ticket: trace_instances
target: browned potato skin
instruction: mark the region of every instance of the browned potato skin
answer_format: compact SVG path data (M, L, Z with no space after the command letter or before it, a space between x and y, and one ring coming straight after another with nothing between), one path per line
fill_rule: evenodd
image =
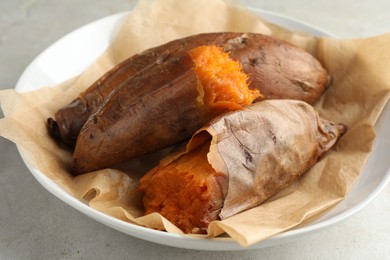
M251 84L252 88L258 88L264 97L262 99L291 99L304 101L312 105L318 100L329 83L329 77L326 70L322 66L312 55L288 43L269 37L258 37L257 36L248 38L242 37L241 39L244 47L239 48L237 43L231 47L230 57L236 60L239 60L243 67L243 69L250 77ZM229 46L225 45L225 49L229 51Z
M313 56L303 50L288 43L263 34L223 32L225 33L210 33L196 35L172 41L157 47L149 49L122 62L104 75L70 104L56 112L55 119L47 119L50 133L70 147L74 147L80 130L91 114L102 105L113 90L131 84L132 78L139 73L143 74L142 77L153 77L149 69L150 65L162 61L177 51L188 50L201 45L215 45L223 47L225 51L229 51L232 58L237 60L242 64L244 72L250 75L250 88L258 88L263 95L263 99L295 99L314 104L322 94L328 84L328 73Z
M130 87L117 88L97 111L91 115L81 130L79 134L74 152L74 175L108 167L152 151L166 147L184 140L190 136L208 120L207 116L202 115L197 107L198 89L198 79L193 69L194 64L187 51L180 51L170 57L149 67L148 72L155 76L151 77L149 73L139 73L133 79Z

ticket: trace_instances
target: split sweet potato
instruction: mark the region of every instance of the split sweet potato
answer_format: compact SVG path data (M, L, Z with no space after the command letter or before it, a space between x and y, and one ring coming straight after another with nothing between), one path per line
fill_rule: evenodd
M108 167L125 161L146 153L160 149L182 141L189 137L198 129L212 118L224 112L243 108L253 102L260 94L257 89L249 90L247 82L248 76L243 72L239 63L233 60L217 46L203 46L192 49L188 52L179 50L173 55L148 67L148 73L140 73L134 76L131 82L125 86L114 90L106 100L89 118L84 125L79 134L74 152L74 172L78 174Z
M341 124L336 124L320 118L315 110L305 102L290 100L268 100L250 105L242 110L230 112L213 120L194 135L187 145L179 148L162 160L160 164L141 178L139 189L143 194L143 201L146 214L157 212L187 233L205 233L208 225L213 220L222 220L259 205L293 182L314 165L323 154L331 148L346 130L345 126Z
M210 33L196 35L172 41L157 47L149 49L122 62L104 75L70 104L56 112L54 119L48 118L48 124L51 135L60 140L70 147L74 147L80 131L89 117L110 97L112 91L118 88L130 88L138 78L147 79L162 75L161 73L153 74L155 72L152 68L156 64L163 63L167 60L174 61L171 57L175 56L177 52L189 50L204 45L213 45L221 47L235 60L241 64L245 73L250 76L250 87L259 89L262 94L261 99L274 99L282 98L303 100L313 105L323 92L328 83L329 78L326 71L316 59L307 52L288 43L265 35L250 33L240 33L226 32L224 33ZM176 76L174 72L165 72Z

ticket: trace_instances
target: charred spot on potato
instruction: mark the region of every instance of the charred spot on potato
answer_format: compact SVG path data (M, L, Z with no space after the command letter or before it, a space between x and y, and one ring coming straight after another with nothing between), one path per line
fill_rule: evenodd
M243 147L243 149L245 156L246 163L252 163L253 159L252 155L250 155L252 154L248 152L248 150Z
M264 62L261 62L261 59L256 57L257 58L250 58L249 60L249 64L252 66L256 66Z

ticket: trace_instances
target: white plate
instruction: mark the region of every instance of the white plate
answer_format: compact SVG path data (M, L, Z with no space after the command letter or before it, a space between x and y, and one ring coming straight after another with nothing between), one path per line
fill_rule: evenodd
M369 203L385 186L390 178L390 160L384 157L390 149L390 137L386 134L390 132L390 106L387 105L376 126L377 136L373 151L363 172L358 181L345 199L335 207L310 222L260 242L247 248L242 247L230 238L201 239L185 237L178 235L149 229L127 223L104 214L91 208L68 194L41 172L33 167L25 158L23 151L19 149L22 157L29 169L42 186L61 200L88 216L108 226L135 237L157 243L182 248L205 250L243 250L266 247L291 241L330 226L343 220L352 215ZM126 13L120 13L97 21L82 27L67 35L49 47L42 53L29 65L20 78L16 87L17 91L29 91L41 86L56 84L61 82L80 73L102 53L109 45L112 32L116 26L124 17ZM270 21L290 29L300 30L318 36L330 34L314 27L295 20L262 10L252 10Z

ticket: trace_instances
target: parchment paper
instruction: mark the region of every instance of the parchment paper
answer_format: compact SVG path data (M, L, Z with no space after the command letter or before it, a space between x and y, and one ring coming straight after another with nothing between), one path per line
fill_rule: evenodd
M118 28L109 49L79 76L53 87L43 87L36 91L24 93L18 93L12 89L0 91L0 101L5 117L0 120L0 135L14 142L25 151L28 161L74 197L88 201L90 206L122 220L158 229L164 229L168 232L181 232L168 221L156 214L142 217L142 211L138 195L132 191L137 184L137 180L162 157L163 151L137 159L113 169L102 170L75 177L70 175L71 152L60 147L48 136L45 123L47 118L52 116L57 109L67 104L111 67L133 54L150 47L159 45L173 39L203 32L228 31L249 32L258 32L284 39L305 49L318 58L333 77L333 85L329 88L315 107L323 118L346 124L349 129L336 146L296 183L262 205L222 221L212 222L207 237L217 236L225 232L242 245L247 246L289 229L332 206L344 198L358 177L370 153L375 134L373 126L389 97L390 89L390 49L390 34L364 39L345 39L317 38L305 35L299 32L292 32L269 23L241 8L229 5L222 1L196 0L179 1L171 0L158 1L142 0Z

